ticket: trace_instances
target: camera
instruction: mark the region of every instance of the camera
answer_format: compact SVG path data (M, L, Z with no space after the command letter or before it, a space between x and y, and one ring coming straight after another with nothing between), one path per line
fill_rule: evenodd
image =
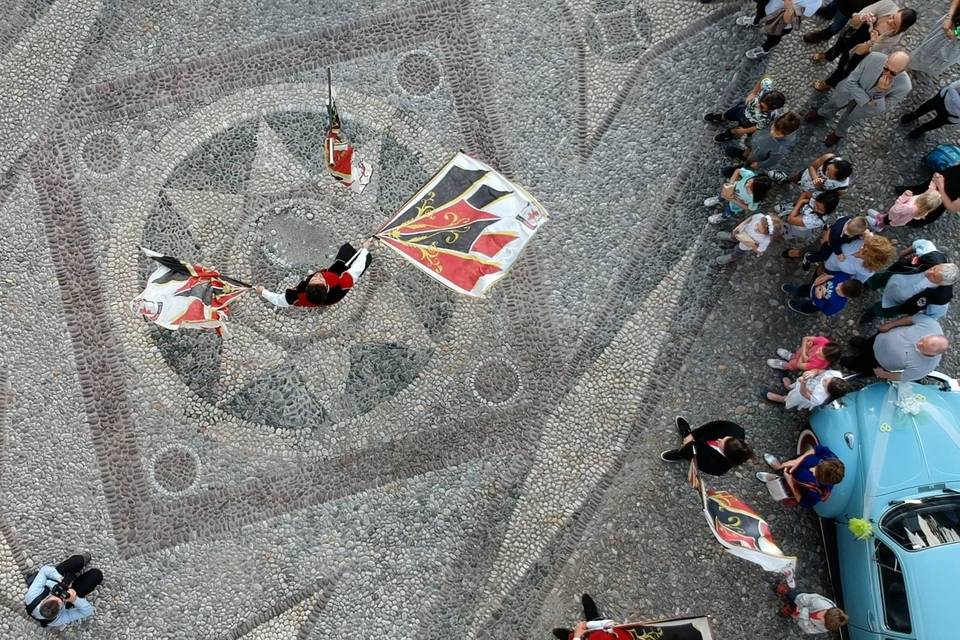
M66 601L69 597L69 583L65 580L53 585L50 590L50 594Z

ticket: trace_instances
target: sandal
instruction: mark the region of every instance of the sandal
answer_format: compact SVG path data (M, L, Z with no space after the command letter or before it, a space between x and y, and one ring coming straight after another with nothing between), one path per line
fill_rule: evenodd
M814 52L809 55L809 59L814 62L822 62L826 61L826 57L824 52Z
M819 79L811 82L811 86L817 91L823 93L830 91L833 88L823 80Z

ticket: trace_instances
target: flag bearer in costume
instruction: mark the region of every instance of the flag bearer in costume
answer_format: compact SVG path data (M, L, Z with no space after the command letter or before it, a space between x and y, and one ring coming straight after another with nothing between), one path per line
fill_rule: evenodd
M351 189L355 193L360 194L372 177L372 167L361 160L355 152L354 148L342 133L342 123L330 90L327 109L330 119L324 145L324 158L326 167L329 173L344 186Z
M307 307L330 306L342 300L366 270L372 259L369 250L375 240L371 238L364 242L361 249L357 251L349 242L340 247L334 262L329 268L320 270L308 275L294 288L288 288L282 293L275 293L258 285L257 292L274 305L281 308L293 306L298 307Z
M735 466L745 463L753 456L752 451L745 441L745 430L736 423L722 420L708 422L695 429L691 429L685 417L676 416L675 421L682 438L681 447L661 452L660 457L664 462L695 461L698 470L711 475L721 476Z
M615 628L613 620L603 618L591 596L587 594L582 594L581 599L584 619L578 622L573 629L563 628L554 628L552 632L554 636L560 640L632 640L633 636L629 631Z

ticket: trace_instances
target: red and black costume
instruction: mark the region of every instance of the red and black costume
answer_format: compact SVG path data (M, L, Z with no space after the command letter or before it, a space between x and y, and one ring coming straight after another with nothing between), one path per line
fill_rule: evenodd
M309 274L294 288L289 288L282 294L272 292L265 289L260 294L277 307L306 307L329 306L342 300L359 279L372 261L372 257L366 249L357 250L349 243L345 243L340 248L333 264L328 268ZM315 304L307 298L307 288L311 281L319 272L327 286L327 293L323 303ZM351 260L356 255L355 259Z

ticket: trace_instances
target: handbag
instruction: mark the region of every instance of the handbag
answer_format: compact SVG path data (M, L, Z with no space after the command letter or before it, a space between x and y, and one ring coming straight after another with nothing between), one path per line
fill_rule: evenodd
M960 164L960 146L945 144L938 145L924 156L923 163L935 171L942 171Z

